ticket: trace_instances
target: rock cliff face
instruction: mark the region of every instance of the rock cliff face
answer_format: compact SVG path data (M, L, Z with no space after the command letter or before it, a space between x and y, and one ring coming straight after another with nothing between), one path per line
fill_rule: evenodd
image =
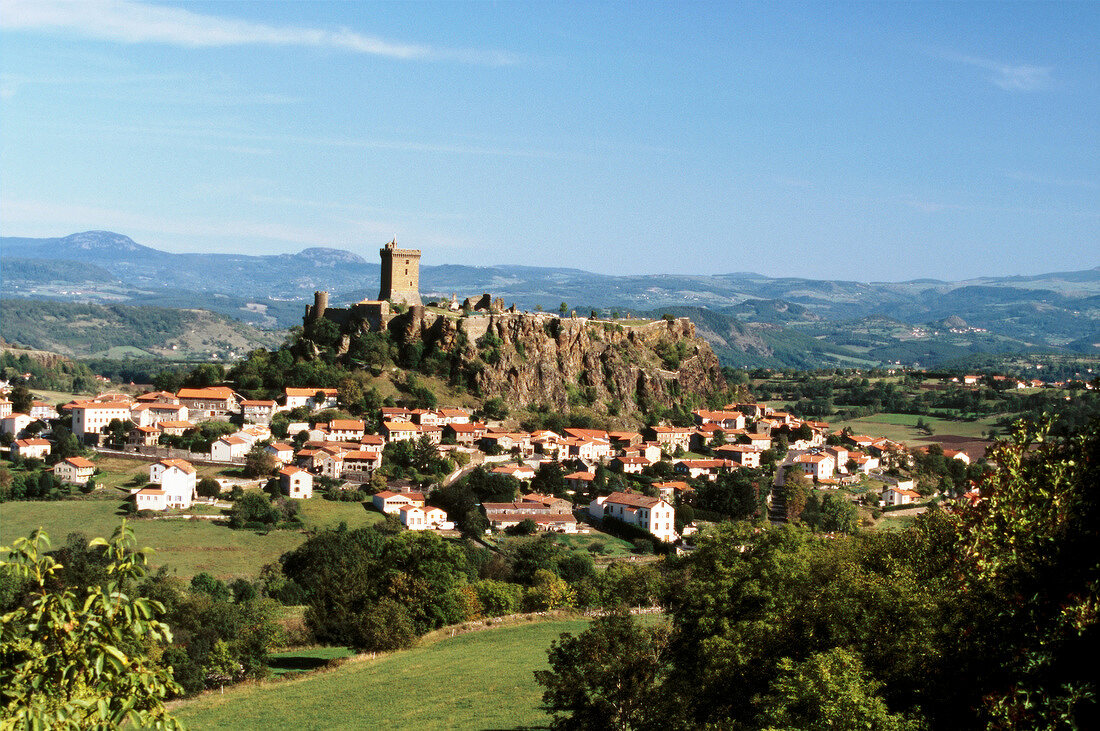
M423 307L414 307L389 322L390 332L399 343L424 342L425 350L443 352L462 364L467 383L486 397L500 396L517 405L542 404L555 408L587 405L602 409L619 408L628 411L656 404L669 405L684 393L706 395L726 387L718 359L687 318L629 325L578 318L569 319L538 313L507 313L460 317L427 313Z

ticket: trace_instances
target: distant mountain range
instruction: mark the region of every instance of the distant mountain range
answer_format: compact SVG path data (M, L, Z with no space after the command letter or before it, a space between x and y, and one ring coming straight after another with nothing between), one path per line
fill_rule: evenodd
M681 314L691 316L727 364L799 366L893 362L929 365L966 354L1041 350L1087 354L1100 354L1100 268L1028 276L985 278L954 282L923 279L893 283L773 278L757 274L609 276L575 269L502 265L485 267L446 265L421 267L421 289L425 299L473 296L488 292L522 308L557 310L562 300L585 315L590 309L640 314ZM174 254L144 246L121 234L93 230L55 239L0 237L3 297L209 309L260 327L283 328L300 322L303 306L317 289L328 290L333 305L377 296L380 266L348 251L313 247L294 254L255 256L231 254Z

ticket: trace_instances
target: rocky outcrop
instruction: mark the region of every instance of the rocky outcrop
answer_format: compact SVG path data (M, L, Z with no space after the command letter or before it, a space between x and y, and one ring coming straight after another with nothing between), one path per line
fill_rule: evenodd
M428 313L421 307L413 307L389 322L390 335L400 344L409 345L422 341L425 351L444 353L460 366L468 386L487 397L500 396L517 405L542 404L556 409L587 405L602 409L617 408L629 411L658 404L669 405L686 393L705 395L725 387L718 359L687 318L623 325L615 322L553 316L548 314L502 312L478 316L460 317Z

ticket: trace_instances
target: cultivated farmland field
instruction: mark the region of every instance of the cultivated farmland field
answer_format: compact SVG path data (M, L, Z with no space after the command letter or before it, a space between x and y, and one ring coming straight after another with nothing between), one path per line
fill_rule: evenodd
M563 632L579 633L587 627L586 619L535 622L461 635L375 659L359 655L334 670L284 681L228 688L224 694L209 693L176 709L174 714L194 729L266 729L279 728L350 729L373 728L431 729L507 729L547 725L550 717L540 710L541 688L534 680L533 671L546 667L546 648Z
M130 521L140 546L157 549L150 562L153 567L166 566L182 577L187 578L204 571L224 579L255 576L263 565L277 560L281 554L305 542L306 536L302 531L279 530L264 534L243 530L232 530L224 525L206 520L165 519L161 520L140 519ZM26 536L39 527L45 528L55 548L63 544L69 532L82 532L89 538L98 536L109 537L122 519L119 509L122 499L77 500L48 502L11 502L0 504L0 545L10 545L15 538ZM315 498L301 501L305 527L333 527L343 521L351 528L382 521L383 515L366 509L361 503L340 503Z

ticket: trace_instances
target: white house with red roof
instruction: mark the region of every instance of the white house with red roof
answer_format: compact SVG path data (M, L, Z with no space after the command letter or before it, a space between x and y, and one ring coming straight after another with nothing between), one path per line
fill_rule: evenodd
M491 471L496 474L503 474L511 476L519 480L532 480L535 476L535 470L527 464L520 465L510 464L506 464L495 468Z
M71 407L72 421L72 433L83 442L89 437L101 434L113 420L118 420L125 424L130 423L131 413L131 403L122 401L110 402L77 402Z
M426 501L424 495L420 493L401 493L390 491L382 491L372 496L372 504L381 512L388 514L397 515L401 507L411 505L423 507Z
M265 451L272 455L276 460L282 464L288 464L294 460L294 449L292 445L287 444L280 442L275 442L265 447Z
M414 505L410 504L401 506L398 510L397 514L403 526L410 530L453 529L454 525L449 521L446 512L437 507Z
M308 406L312 411L324 408L333 408L337 406L337 398L338 390L334 388L300 387L285 387L285 408L288 410L304 406Z
M48 440L40 438L29 438L14 441L11 447L11 451L13 455L17 455L25 459L31 458L36 459L44 459L51 451L51 444Z
M899 487L890 486L884 489L881 495L883 502L887 505L903 505L916 503L920 501L922 497L918 491Z
M167 508L189 509L196 498L197 472L193 465L183 459L164 459L150 466L149 482L160 485L160 489L165 492Z
M809 453L799 455L794 458L794 465L800 469L808 476L815 480L823 480L831 478L836 468L835 459L830 455L826 453Z
M212 461L228 462L241 459L246 455L250 448L249 442L245 439L238 435L234 434L221 437L211 444L210 457Z
M641 456L620 456L612 459L610 463L610 469L613 471L628 474L641 474L645 468L652 464L650 460Z
M608 517L614 518L647 531L664 542L671 542L676 539L675 522L675 510L672 505L660 498L651 497L635 493L615 492L610 495L598 497L589 504L588 512L594 519L602 520Z
M311 473L293 466L288 466L278 471L281 493L293 499L307 499L312 497L313 491L313 477Z
M243 419L245 423L256 424L270 424L272 418L277 409L277 403L273 400L242 400L241 404Z

